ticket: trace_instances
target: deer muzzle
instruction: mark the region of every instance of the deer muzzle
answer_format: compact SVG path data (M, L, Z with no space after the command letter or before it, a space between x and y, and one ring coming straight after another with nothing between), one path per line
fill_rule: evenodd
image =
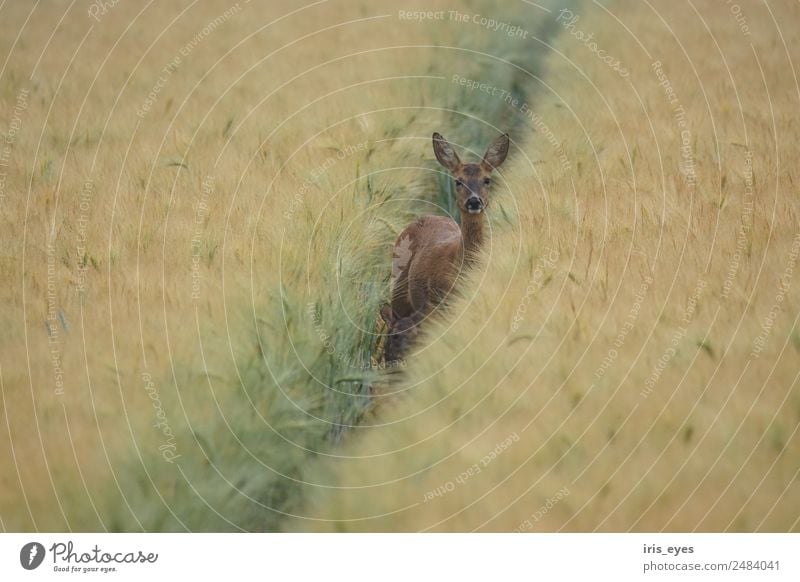
M466 201L465 206L467 211L471 214L476 214L481 213L484 207L484 204L481 198L477 196L470 196Z

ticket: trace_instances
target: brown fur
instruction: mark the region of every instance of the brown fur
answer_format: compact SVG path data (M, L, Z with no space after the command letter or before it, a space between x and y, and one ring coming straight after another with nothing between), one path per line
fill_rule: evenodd
M411 315L406 317L400 317L396 316L389 305L385 304L381 311L381 315L388 327L386 341L384 347L384 363L389 364L395 364L402 361L404 354L420 333L420 325L427 315L427 311L424 307Z
M488 205L492 171L505 161L509 145L508 135L504 134L489 147L480 163L462 164L452 147L439 133L433 133L434 151L439 162L449 170L456 183L457 204L461 215L462 228L450 217L428 215L420 217L401 232L394 246L395 281L391 307L396 317L408 317L422 309L426 305L437 305L447 296L464 266L469 264L474 253L482 245L484 212ZM469 206L480 209L474 213L469 212Z

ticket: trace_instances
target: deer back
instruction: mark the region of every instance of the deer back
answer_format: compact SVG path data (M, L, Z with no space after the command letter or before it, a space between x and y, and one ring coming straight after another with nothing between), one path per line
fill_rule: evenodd
M431 216L422 216L407 227L399 236L394 246L393 275L395 280L392 298L392 309L398 316L407 317L419 310L424 304L437 301L442 293L446 294L454 279L454 264L458 259L462 245L460 227L449 217Z

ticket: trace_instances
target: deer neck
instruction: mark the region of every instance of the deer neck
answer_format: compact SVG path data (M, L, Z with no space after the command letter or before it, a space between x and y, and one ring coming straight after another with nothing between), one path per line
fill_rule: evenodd
M465 262L469 263L473 262L475 256L483 243L484 212L477 214L461 213L461 220L462 251Z

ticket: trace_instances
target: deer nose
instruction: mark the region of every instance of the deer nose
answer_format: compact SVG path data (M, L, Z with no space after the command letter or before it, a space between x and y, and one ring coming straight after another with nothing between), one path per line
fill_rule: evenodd
M477 196L472 196L467 199L465 206L469 213L479 213L483 208L483 203L481 199Z

